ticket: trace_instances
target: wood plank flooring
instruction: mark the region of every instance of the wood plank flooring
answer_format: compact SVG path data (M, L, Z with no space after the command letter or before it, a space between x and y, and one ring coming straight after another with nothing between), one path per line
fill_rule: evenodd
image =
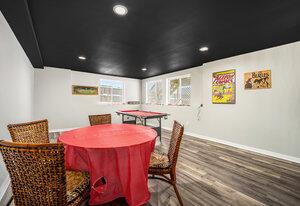
M239 205L243 206L252 205L283 205L300 206L300 164L298 164L287 161L266 156L225 145L184 135L182 143L177 168L177 176L178 186L185 205L195 206L206 205ZM149 186L152 193L151 205L178 205L174 190L165 183L158 180L150 180ZM162 145L155 148L166 153L170 137L170 132L163 131Z
M268 205L275 206L283 205L292 206L300 206L300 164L287 161L266 156L221 144L184 135L182 143L177 168L177 176L178 188L181 194L185 206L203 206L201 205L225 206L229 205L238 206ZM152 194L151 199L147 205L158 206L174 206L179 205L173 189L168 184L158 180L149 180L149 189ZM168 148L170 137L170 131L163 130L162 144L155 149L166 152ZM119 206L127 205L122 201L116 201L113 203L104 204L106 206L112 205Z

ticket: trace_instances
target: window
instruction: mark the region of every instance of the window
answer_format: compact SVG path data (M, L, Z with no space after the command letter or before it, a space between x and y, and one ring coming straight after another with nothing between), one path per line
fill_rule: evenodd
M162 81L151 81L146 83L146 103L149 104L162 104Z
M107 103L123 103L123 94L124 89L123 82L119 81L111 80L100 80L100 102Z
M191 99L191 79L190 75L186 75L184 76L172 78L167 80L168 95L167 96L167 104L170 105L190 105Z

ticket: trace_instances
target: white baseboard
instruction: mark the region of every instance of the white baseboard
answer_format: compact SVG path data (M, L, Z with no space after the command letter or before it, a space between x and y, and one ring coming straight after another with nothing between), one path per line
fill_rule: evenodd
M5 180L3 182L0 188L0 204L8 188L10 183L10 179L8 175Z
M252 147L248 146L223 140L222 140L215 138L197 134L196 133L186 132L185 133L185 134L191 136L202 139L209 140L215 142L242 149L257 153L264 155L270 156L281 159L297 163L300 163L300 158L295 157L278 153L262 149ZM172 129L173 128L166 127L162 127L162 129L163 129L171 131Z

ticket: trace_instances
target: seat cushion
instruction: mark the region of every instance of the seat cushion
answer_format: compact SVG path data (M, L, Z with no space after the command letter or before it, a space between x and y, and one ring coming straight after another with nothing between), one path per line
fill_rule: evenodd
M71 171L66 171L67 192L67 202L68 204L75 201L78 202L78 198L83 198L84 194L87 194L87 192L85 192L89 190L89 174L85 172Z
M170 163L167 155L163 153L160 153L155 151L151 154L150 163L150 168L168 168L170 165Z

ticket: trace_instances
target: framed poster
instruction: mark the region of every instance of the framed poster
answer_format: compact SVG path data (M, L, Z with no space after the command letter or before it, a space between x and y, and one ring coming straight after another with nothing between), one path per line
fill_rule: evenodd
M258 71L246 73L244 73L244 88L248 90L253 89L267 89L272 87L271 74L271 70L261 70L263 71Z
M98 95L98 87L94 86L86 86L72 85L72 94L75 95Z
M236 100L236 75L235 70L225 70L227 71L216 72L212 74L212 103L215 104L235 104Z

